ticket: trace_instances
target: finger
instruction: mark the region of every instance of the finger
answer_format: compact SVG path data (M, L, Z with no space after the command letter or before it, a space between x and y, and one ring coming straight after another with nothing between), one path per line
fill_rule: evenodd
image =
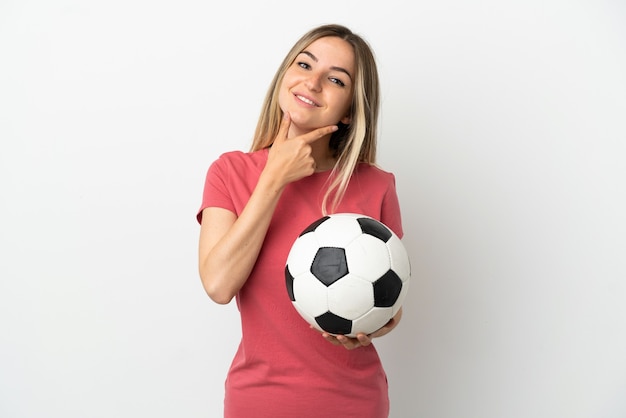
M334 345L339 345L341 344L339 340L334 336L325 332L323 332L322 335L323 338Z
M291 122L290 116L288 112L284 112L283 117L280 124L279 129L277 136L273 142L278 143L282 142L286 140Z
M360 341L356 339L345 337L347 336L341 335L339 335L335 338L337 338L338 342L342 344L346 349L351 350L360 346Z
M338 130L338 126L334 125L329 125L315 130L308 133L302 136L302 139L306 142L304 143L310 144L321 138L322 138Z
M359 333L357 336L358 341L360 342L361 346L366 346L370 344L371 344L371 338L369 338L366 334L362 333Z

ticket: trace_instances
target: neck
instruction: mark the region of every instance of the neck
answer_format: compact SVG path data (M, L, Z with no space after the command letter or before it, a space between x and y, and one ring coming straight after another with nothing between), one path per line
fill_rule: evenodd
M336 162L336 158L333 156L333 152L329 147L329 138L323 138L318 140L311 144L312 150L312 155L315 161L316 165L316 170L317 172L329 170L333 168Z
M336 159L333 155L333 152L329 146L331 134L316 140L310 144L312 149L312 157L314 158L316 165L316 172L326 171L332 169L336 163ZM291 137L304 134L305 132L300 131L297 127L292 124L289 131L288 137Z

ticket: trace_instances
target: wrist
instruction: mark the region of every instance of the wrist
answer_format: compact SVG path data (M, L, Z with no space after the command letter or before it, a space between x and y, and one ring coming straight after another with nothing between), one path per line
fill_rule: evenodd
M279 176L278 176L265 170L261 174L257 183L256 188L262 195L274 197L278 197L282 192L286 184L286 183L280 180Z

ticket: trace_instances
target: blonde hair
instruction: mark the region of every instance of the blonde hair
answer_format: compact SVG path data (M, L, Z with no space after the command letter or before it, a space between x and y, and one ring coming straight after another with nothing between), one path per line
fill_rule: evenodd
M337 161L331 173L330 181L322 202L322 212L326 215L329 199L331 203L331 212L335 210L344 195L351 177L358 163L375 164L376 156L377 128L379 109L379 84L378 73L374 55L370 46L363 38L341 25L331 24L317 27L309 31L298 40L286 56L277 71L268 89L257 125L251 151L256 151L270 147L278 133L282 116L282 111L279 105L279 87L287 70L302 51L317 39L331 36L343 39L353 47L355 58L355 69L353 95L350 111L350 125L339 124L339 129L333 133L329 145L334 151Z

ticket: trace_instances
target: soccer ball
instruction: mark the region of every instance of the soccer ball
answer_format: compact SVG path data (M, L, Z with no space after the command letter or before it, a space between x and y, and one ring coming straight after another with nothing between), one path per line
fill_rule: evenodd
M354 337L361 332L369 334L381 328L398 312L408 291L411 271L408 255L402 241L384 224L366 215L347 213L339 213L322 217L306 228L293 243L286 262L285 275L288 294L297 312L310 324L317 329L335 335Z

